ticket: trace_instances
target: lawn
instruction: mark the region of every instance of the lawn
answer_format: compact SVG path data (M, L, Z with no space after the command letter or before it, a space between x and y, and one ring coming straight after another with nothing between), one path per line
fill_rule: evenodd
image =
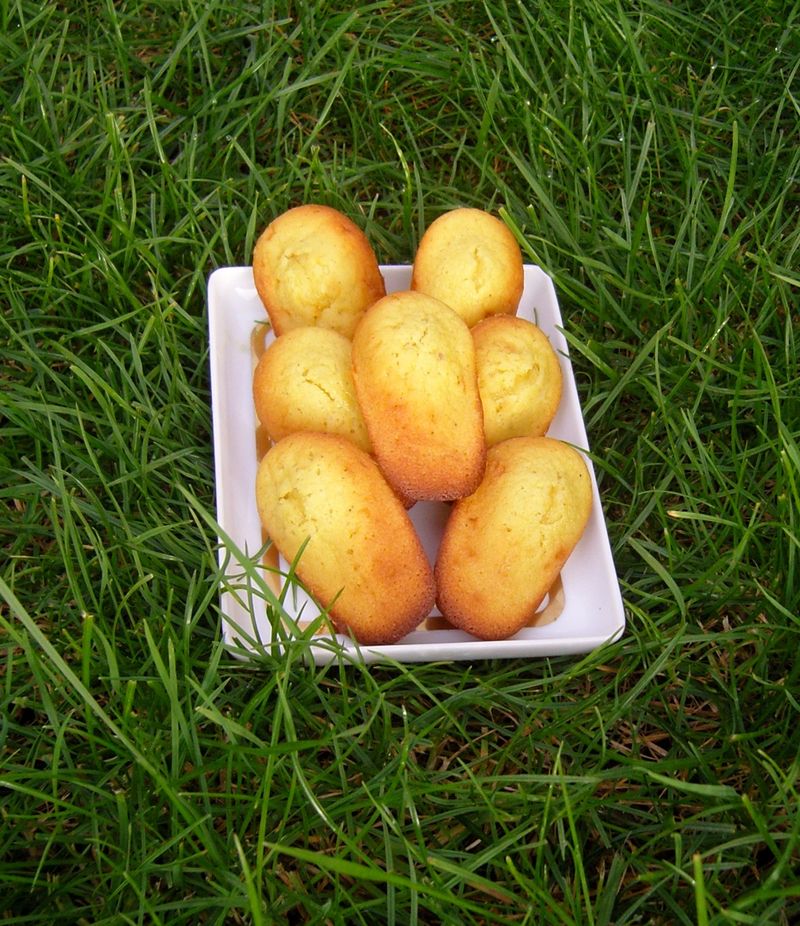
M0 2L0 437L0 922L12 924L251 924L793 924L800 910L800 3L782 0L544 0L540 3L385 0L359 5L181 0L37 3ZM322 202L345 211L368 235L382 263L410 263L423 230L442 211L465 204L499 213L516 234L526 260L552 275L559 298L628 620L622 639L583 656L387 666L308 665L299 646L244 662L221 645L206 285L214 268L248 264L256 236L278 212L302 202Z

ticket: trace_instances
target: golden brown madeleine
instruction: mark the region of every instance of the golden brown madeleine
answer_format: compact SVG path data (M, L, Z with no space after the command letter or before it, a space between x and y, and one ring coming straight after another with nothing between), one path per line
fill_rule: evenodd
M479 390L483 408L486 443L490 446L512 437L545 435L557 411L562 394L562 374L558 356L543 331L532 322L515 316L497 315L485 319L471 329L475 347Z
M312 432L297 432L276 443L263 458L257 471L256 496L261 525L287 561L292 563L307 540L297 563L296 573L322 607L327 607L338 631L348 633L364 644L394 643L421 623L432 609L435 592L431 567L406 511L381 474L373 459L345 438Z
M547 437L521 437L502 442L489 450L484 481L474 494L456 503L445 527L435 566L438 605L444 616L454 625L482 639L505 639L520 630L533 616L585 529L593 503L590 474L580 454L566 443Z
M370 308L355 331L352 349L353 370L357 396L377 460L388 482L406 498L448 500L468 495L481 481L485 463L482 411L478 392L474 345L467 325L446 304L420 293L405 291L388 295Z
M346 216L337 210L323 205L307 204L290 209L271 222L258 239L253 252L253 271L255 286L268 314L275 333L281 335L296 327L315 326L330 328L349 338L365 309L385 294L385 284L375 255L364 233Z
M524 272L521 251L512 233L500 219L485 211L473 208L458 208L439 216L426 230L421 240L413 263L411 289L428 294L450 305L470 327L488 316L500 313L516 314L523 290Z
M362 449L369 452L371 448L364 421L356 398L351 366L351 341L343 335L330 329L311 327L295 328L275 339L260 357L253 375L253 396L257 417L274 442L296 431L315 431L340 435L351 440Z

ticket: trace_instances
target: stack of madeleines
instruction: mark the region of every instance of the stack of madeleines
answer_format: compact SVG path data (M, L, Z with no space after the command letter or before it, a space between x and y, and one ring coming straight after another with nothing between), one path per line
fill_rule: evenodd
M515 238L501 220L482 210L462 207L443 214L428 227L415 254L410 290L387 294L377 259L365 234L346 216L331 207L313 204L292 208L272 221L257 240L253 256L254 281L276 337L259 358L252 380L256 416L272 442L259 464L256 485L257 508L265 532L338 629L364 644L394 643L424 621L436 604L449 623L485 640L511 637L530 621L583 532L591 509L590 475L580 454L563 442L545 436L559 404L562 385L560 363L545 334L533 323L516 316L523 288L523 261ZM453 502L432 568L407 511L419 500Z

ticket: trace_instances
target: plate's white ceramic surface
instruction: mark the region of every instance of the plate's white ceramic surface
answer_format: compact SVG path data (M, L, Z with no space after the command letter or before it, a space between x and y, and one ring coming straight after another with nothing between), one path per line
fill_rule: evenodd
M225 564L225 577L220 594L225 641L241 649L252 648L247 640L272 641L272 630L267 614L260 558L264 542L256 509L254 489L257 466L256 419L252 402L251 379L255 363L254 330L267 320L248 267L221 268L210 275L208 291L212 402L218 523L221 530L220 562ZM433 619L395 644L357 649L345 636L337 639L354 657L370 661L388 658L404 662L545 656L587 652L622 634L626 620L591 460L587 459L594 486L594 507L587 529L561 572L561 590L552 589L552 606L545 618L557 612L556 620L525 628L508 640L488 643ZM548 435L566 440L580 449L589 448L554 289L551 279L537 266L525 266L525 286L518 314L539 324L560 356L564 378L562 402ZM433 561L447 508L436 503L418 503L409 512ZM302 591L279 580L276 588L283 586L285 610L302 623L318 617L319 609ZM409 287L411 268L406 266L383 266L388 292ZM337 657L329 639L311 650L319 663Z

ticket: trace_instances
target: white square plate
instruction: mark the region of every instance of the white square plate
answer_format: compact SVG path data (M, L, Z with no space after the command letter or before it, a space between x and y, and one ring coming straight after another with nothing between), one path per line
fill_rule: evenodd
M211 379L217 511L220 534L220 562L225 569L220 596L224 641L242 653L274 641L266 603L277 593L287 614L302 628L319 616L318 606L292 581L263 568L264 540L256 509L254 490L257 466L257 422L252 401L251 380L256 360L254 332L264 330L265 312L254 287L250 267L218 268L210 277L208 289ZM368 661L392 660L415 662L546 656L584 653L621 636L625 625L624 610L592 463L587 459L594 490L593 511L584 534L562 570L559 588L554 587L536 623L504 641L483 641L445 624L435 611L425 624L393 645L358 647L346 636L337 635L338 647L327 634L309 645L315 662L327 662L344 652L345 657ZM560 356L564 380L561 405L548 434L588 451L588 443L554 287L549 276L536 266L525 265L525 287L517 315L538 323ZM433 562L447 509L439 503L418 503L409 513ZM410 282L410 266L381 266L388 292L407 289ZM279 568L284 574L288 568L281 562Z

